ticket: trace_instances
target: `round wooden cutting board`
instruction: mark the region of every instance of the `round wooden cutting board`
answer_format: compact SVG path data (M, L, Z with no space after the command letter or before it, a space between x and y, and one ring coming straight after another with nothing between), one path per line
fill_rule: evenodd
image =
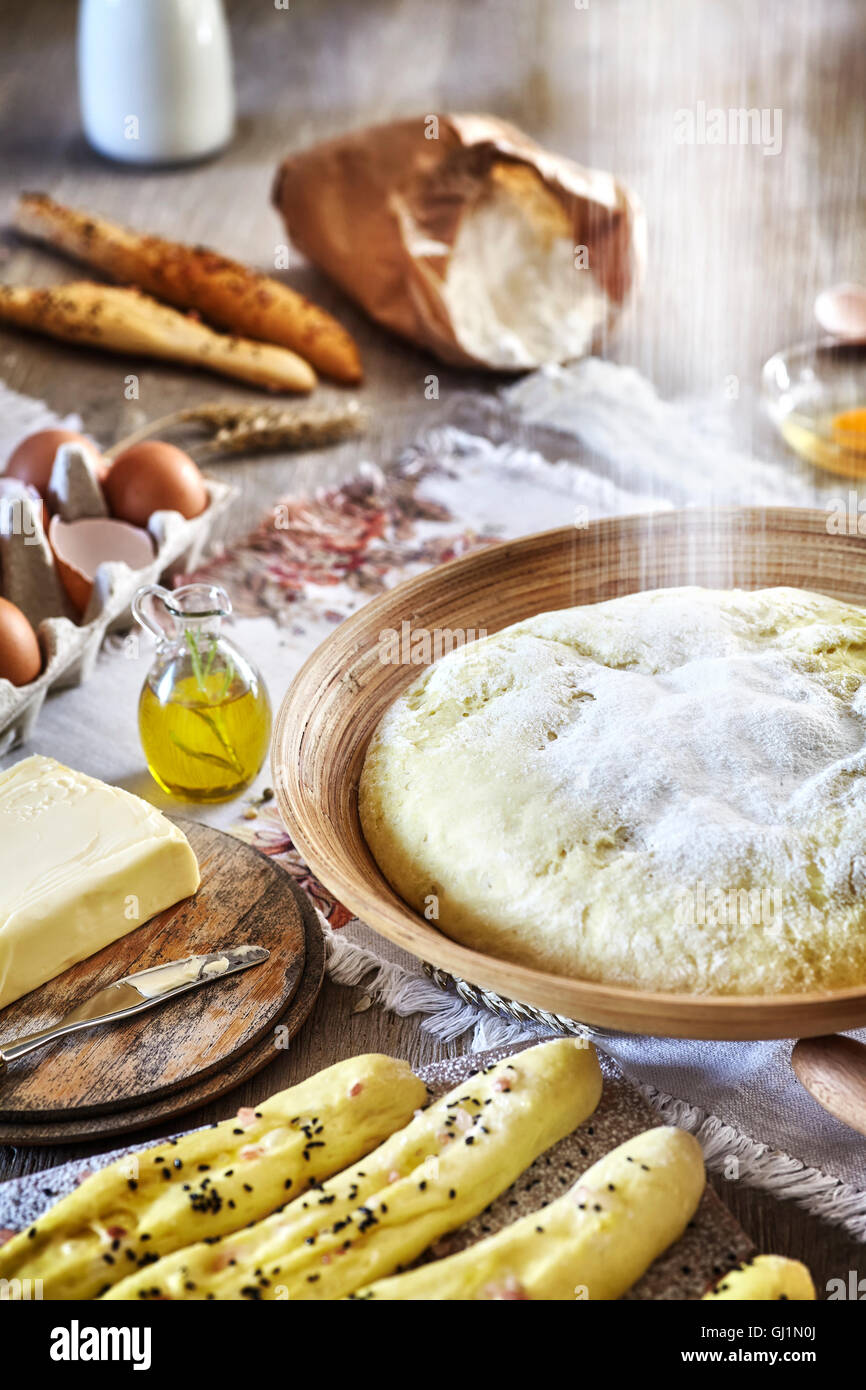
M287 873L277 864L237 838L192 821L176 818L198 856L202 882L197 893L5 1009L0 1018L0 1045L57 1022L66 1012L98 990L125 975L192 954L202 954L230 946L253 944L267 948L271 956L262 964L184 994L128 1020L76 1033L14 1061L0 1084L0 1143L61 1143L129 1131L182 1112L222 1094L265 1066L301 1025L315 1002L324 973L324 948L315 912Z

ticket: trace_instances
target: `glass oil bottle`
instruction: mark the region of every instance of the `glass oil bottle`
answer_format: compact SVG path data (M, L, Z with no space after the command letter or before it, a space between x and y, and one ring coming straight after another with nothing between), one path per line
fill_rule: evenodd
M159 785L171 795L197 802L219 802L234 797L253 781L268 751L272 713L267 692L258 670L221 631L222 620L232 612L229 597L221 587L194 583L172 591L153 585L137 591L132 611L139 624L157 639L156 657L145 680L139 700L139 732L149 770Z

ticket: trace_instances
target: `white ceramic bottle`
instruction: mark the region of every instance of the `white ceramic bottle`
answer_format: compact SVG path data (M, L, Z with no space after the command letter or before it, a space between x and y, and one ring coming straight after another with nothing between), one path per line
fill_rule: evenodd
M235 111L230 37L221 0L81 0L78 33L78 71L81 112L86 137L95 149L110 158L131 163L153 164L192 161L214 153L225 146L234 132Z

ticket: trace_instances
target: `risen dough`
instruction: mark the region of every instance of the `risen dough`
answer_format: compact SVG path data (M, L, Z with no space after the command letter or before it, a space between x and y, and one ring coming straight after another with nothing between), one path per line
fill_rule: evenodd
M407 901L448 935L484 952L571 976L647 989L726 994L797 992L862 983L866 969L866 614L818 594L782 588L751 592L683 588L639 593L600 604L543 614L451 653L423 673L385 714L369 746L360 787L361 818L368 843L387 878Z

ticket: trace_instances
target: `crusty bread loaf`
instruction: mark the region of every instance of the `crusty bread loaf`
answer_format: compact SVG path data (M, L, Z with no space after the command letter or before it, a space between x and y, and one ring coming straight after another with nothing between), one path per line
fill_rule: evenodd
M82 346L131 355L140 355L194 366L239 379L273 391L309 392L316 384L315 373L305 360L284 348L217 333L195 319L171 309L137 290L113 287L87 282L76 282L49 288L0 286L0 321Z
M301 355L323 373L343 382L358 382L362 373L357 347L351 336L333 317L288 286L204 247L194 247L155 236L141 235L109 221L62 205L43 194L27 193L20 198L16 212L17 230L46 242L122 284L130 284L179 308L193 309L218 326L238 335L279 345Z

